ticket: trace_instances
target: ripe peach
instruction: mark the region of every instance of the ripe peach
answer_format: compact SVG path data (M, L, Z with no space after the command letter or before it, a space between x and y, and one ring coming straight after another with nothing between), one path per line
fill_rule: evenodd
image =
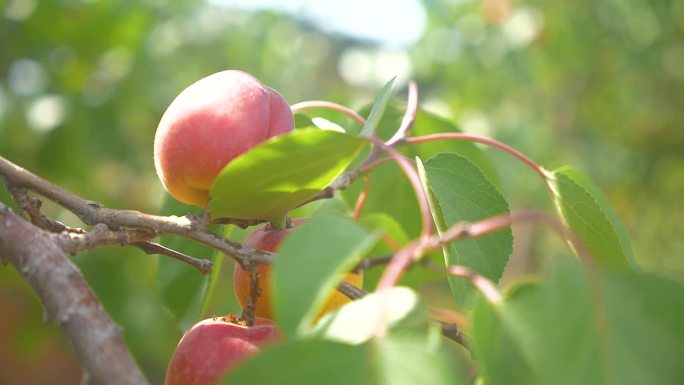
M256 228L253 232L248 235L243 244L247 246L265 251L275 252L291 229L277 229L267 224ZM257 298L255 310L255 316L273 319L273 314L270 295L270 266L263 264L257 266L259 273L259 284L261 295ZM250 290L249 281L249 273L236 264L234 271L234 289L237 299L241 306L245 307L249 299ZM330 296L328 300L319 314L319 316L330 311L338 308L352 300L336 290ZM349 283L358 287L362 286L363 278L362 273L347 273L343 279ZM299 225L306 220L301 218L293 221L294 226Z
M269 319L257 318L253 327L242 326L236 323L237 317L231 315L224 317L208 319L199 322L189 329L182 337L169 363L166 374L165 385L210 385L217 384L221 378L235 366L247 357L259 352L261 348L276 341L280 338L279 330Z
M294 122L290 107L282 95L261 83L251 75L237 70L226 70L208 76L194 83L181 92L170 105L162 117L156 132L154 144L154 156L156 170L166 190L179 201L203 207L207 204L208 190L219 172L236 157L269 138L293 130Z

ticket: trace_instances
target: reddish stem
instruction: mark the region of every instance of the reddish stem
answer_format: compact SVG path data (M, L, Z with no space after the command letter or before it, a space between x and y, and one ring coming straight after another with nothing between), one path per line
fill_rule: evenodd
M418 201L421 214L422 222L421 238L429 236L432 231L432 221L431 212L429 206L427 194L421 182L418 174L409 160L408 160L394 148L386 146L383 142L376 138L371 138L372 142L379 148L384 151L397 163L404 173L411 184Z
M393 251L395 252L401 249L402 245L393 238L386 234L385 234L381 236L380 240L389 248Z
M393 160L391 157L385 157L387 158L383 158L375 160L371 162L365 163L359 168L359 172L363 174L367 174L370 171L376 167Z
M397 252L389 262L376 288L376 293L385 293L396 284L403 273L411 264L427 251L440 249L445 244L467 237L472 238L482 237L511 226L513 222L528 222L550 228L562 237L570 242L584 260L592 264L585 248L573 233L556 218L543 212L527 210L503 214L472 223L462 222L455 224L441 234L424 237L418 239ZM448 274L467 279L493 304L498 303L501 299L501 295L496 286L492 281L467 267L454 265L447 268ZM378 336L384 332L383 325L378 325Z
M489 303L494 304L501 302L502 296L496 285L492 281L469 268L465 266L458 265L448 266L447 271L449 275L464 278L469 280L487 300Z
M385 335L386 331L385 317L387 309L386 302L386 297L391 289L396 283L401 275L416 257L422 254L422 248L427 238L419 238L418 240L411 243L407 246L396 253L385 269L376 287L375 293L382 298L381 305L378 309L375 335L380 337Z
M421 255L427 243L428 238L420 238L397 252L388 264L379 280L376 288L376 292L382 292L387 290L394 286L403 273L417 256Z
M360 217L360 214L369 192L370 186L370 178L368 175L364 175L364 180L365 182L363 191L360 194L358 198L353 211L352 218L356 220Z
M405 140L410 130L413 126L418 108L418 90L415 81L410 81L408 87L408 98L406 110L399 128L391 138L386 142L387 146L393 146L396 144Z
M290 106L292 112L294 113L306 110L319 108L328 109L343 113L351 118L362 126L366 123L365 119L361 116L355 111L348 107L337 103L326 101L316 100L311 101L307 101L294 104Z
M404 143L410 144L414 144L438 140L455 140L475 142L498 148L512 155L523 162L541 176L544 181L548 184L547 176L545 170L538 164L521 152L510 146L489 137L468 133L460 133L446 132L444 133L440 133L408 138Z
M430 239L429 249L437 249L444 244L466 237L473 238L482 237L509 227L514 223L526 222L551 229L560 237L568 241L575 250L579 256L586 264L592 266L593 260L589 252L579 238L566 226L557 218L549 214L543 212L532 210L521 210L488 218L472 223L461 222L455 224L445 231L438 237L434 237Z

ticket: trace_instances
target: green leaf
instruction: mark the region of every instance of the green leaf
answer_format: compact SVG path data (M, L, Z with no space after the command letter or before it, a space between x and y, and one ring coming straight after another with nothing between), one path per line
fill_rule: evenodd
M292 218L306 218L311 217L319 213L327 212L340 215L348 216L351 214L351 210L348 206L345 200L344 200L337 194L329 199L321 199L301 206L289 212L288 216Z
M380 166L370 174L371 182L371 187L366 198L363 209L363 214L380 213L392 216L400 223L406 234L412 238L418 235L420 231L420 216L415 195L410 184L400 169L395 164L387 163ZM352 185L347 189L340 192L353 208L364 184L360 181Z
M606 319L611 326L602 342L609 344L615 382L623 384L679 384L684 376L684 327L684 284L681 280L675 281L652 274L612 271L605 271L602 285Z
M480 169L466 158L455 154L440 154L429 160L422 166L418 158L417 163L423 179L430 191L429 195L431 209L439 234L457 223L464 221L471 222L510 212L507 202L492 183L487 179ZM446 265L464 265L497 282L501 277L511 252L513 240L512 232L509 228L480 238L456 240L443 248ZM462 279L448 277L453 296L462 305L467 303L471 288Z
M223 169L212 185L210 191L209 211L213 217L225 217L245 219L257 219L276 220L282 217L290 210L314 196L326 187L343 172L366 142L358 138L336 132L313 129L304 129L277 136L265 142L236 158Z
M378 212L365 215L360 218L361 225L370 230L377 230L381 231L383 235L389 238L389 241L393 242L400 246L409 242L409 239L402 227L392 216L384 213L376 213ZM377 255L388 254L394 251L392 248L383 242L381 242L372 249L371 253Z
M371 137L375 135L375 132L384 112L391 94L392 86L397 77L393 77L388 83L386 83L376 97L365 124L360 134L361 137Z
M422 303L419 296L411 289L404 287L395 287L384 295L372 293L360 299L349 303L337 310L326 315L319 320L312 332L315 336L349 344L359 344L367 341L373 337L380 321L389 329L396 328L419 327L425 328L429 314L427 307ZM382 306L384 311L382 314L378 313ZM378 316L384 316L384 319L380 320Z
M273 281L271 297L273 298L276 318L284 333L291 336L304 333L335 287L343 277L377 241L377 235L368 232L350 219L335 215L322 213L296 228L287 237L278 251L273 264Z
M208 277L202 274L195 268L187 264L162 255L158 260L157 273L157 289L163 305L175 316L181 330L185 330L197 321L201 313L203 303L207 289ZM214 259L216 253L213 249L194 241L178 236L161 237L161 244L172 249L186 254L196 258ZM185 205L167 195L161 212L167 215L177 215L181 213L187 213L200 214L200 209Z
M314 127L315 125L312 120L309 116L302 113L295 113L294 115L294 119L295 127L298 129L305 128Z
M603 193L598 189L583 175L578 171L570 167L564 167L555 170L548 176L552 184L555 202L559 213L565 222L578 237L594 258L601 264L624 269L636 266L634 254L627 231Z
M238 367L220 384L227 385L249 384L292 385L315 384L338 385L362 384L367 383L367 374L362 368L367 365L366 361L368 355L365 347L345 345L329 341L319 340L296 340L278 345L266 350ZM297 365L292 366L296 359Z
M341 385L413 385L417 384L448 385L466 384L454 363L449 361L443 351L434 348L425 338L412 335L391 335L384 338L372 340L362 345L347 345L324 340L310 339L290 341L273 347L262 352L242 364L223 381L222 385L245 384L293 385L312 384ZM293 368L293 358L298 363Z
M436 344L420 335L413 333L396 333L384 338L373 340L368 344L372 369L373 380L367 384L372 385L407 385L424 384L455 385L468 383L459 372L459 362L451 362L449 355ZM438 339L432 341L441 341L442 336L440 334Z
M564 260L557 263L550 278L541 284L524 284L514 288L501 304L493 306L483 301L479 302L473 315L472 345L480 361L481 370L487 384L532 384L656 384L669 385L680 384L684 374L684 327L684 284L654 275L624 271L588 271L578 264Z
M380 232L382 238L369 253L369 258L389 255L395 251L386 241L393 242L400 246L407 244L410 240L401 224L393 217L385 213L379 212L372 212L360 218L359 223L365 228L370 231L376 231ZM364 271L364 286L370 288L374 288L383 271L383 268L375 268Z
M232 266L232 260L221 252L215 252L213 262L212 269L208 279L206 291L202 303L200 313L200 317L203 318L224 313L217 313L212 311L212 306L217 299L221 301L223 305L228 305L228 301L232 304L237 304L237 300L233 298L227 301L223 297L219 291L217 294L217 288L220 283L226 282L225 271L223 265L226 258L229 260L229 265ZM233 226L225 226L223 230L223 236L229 238L236 228ZM231 275L229 284L232 286L232 277Z

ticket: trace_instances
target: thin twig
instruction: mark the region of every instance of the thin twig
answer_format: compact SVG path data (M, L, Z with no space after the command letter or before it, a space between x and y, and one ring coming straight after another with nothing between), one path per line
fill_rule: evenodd
M461 329L470 329L470 324L468 316L462 312L451 309L439 308L431 308L430 310L432 317L441 321L448 323L452 323L456 325ZM440 273L444 273L441 270Z
M502 301L502 295L494 283L494 282L469 268L469 267L457 265L452 265L447 268L447 274L469 280L491 304L496 304Z
M354 220L358 220L360 216L362 209L370 190L370 186L371 180L369 175L364 175L364 179L365 183L362 192L358 195L357 201L353 210L352 217Z
M390 163L393 159L390 157L384 157L386 158L377 159L371 162L364 162L364 164L363 165L359 167L359 172L363 175L367 174L369 172L376 167L385 163Z
M359 261L352 271L356 273L378 266L383 266L387 264L394 258L394 254L390 254L385 256L379 257L369 258L365 258Z
M300 207L312 202L323 199L329 199L333 197L335 192L346 189L355 181L356 181L361 174L358 170L350 170L345 172L338 177L327 187L320 192L315 196L299 205Z
M364 297L369 293L364 290L353 285L345 281L341 281L336 289L349 298L353 300L359 299Z
M421 218L421 229L420 238L425 237L431 234L432 230L432 217L430 209L426 190L423 186L418 173L411 162L393 148L386 146L383 142L373 138L372 141L377 147L388 154L397 164L403 172L413 188L419 206Z
M551 230L557 235L568 242L582 260L588 265L593 265L594 261L590 253L581 240L566 226L557 218L549 214L535 210L518 210L512 212L491 217L475 222L460 222L455 224L445 231L438 237L432 238L428 247L430 249L436 249L445 244L464 238L474 238L483 237L509 227L514 223L531 223Z
M437 250L449 243L464 238L477 238L486 236L509 227L515 222L528 222L552 229L556 233L571 244L582 260L590 266L594 265L593 260L586 248L577 236L557 219L545 213L532 210L521 210L492 217L471 223L467 222L456 223L441 234L418 239L396 252L380 279L376 292L386 291L396 283L410 264L421 259L426 252ZM448 274L467 279L492 303L497 303L501 300L501 296L495 284L485 277L465 266L450 266L446 269ZM429 266L430 261L424 261Z
M444 321L437 321L440 323L442 334L446 337L458 343L467 349L469 349L470 345L467 337L456 324L452 323L442 322Z
M450 275L461 278L467 279L485 298L490 304L498 304L502 299L502 295L494 282L478 273L466 266L458 265L452 265L445 269L429 261L426 261L425 266L436 272L445 272Z
M41 210L42 205L42 201L37 198L30 197L26 189L18 188L13 185L8 183L6 185L18 207L23 211L27 213L33 224L45 230L55 233L67 232L76 233L85 233L85 230L67 226L43 214Z
M405 141L412 127L415 120L418 108L418 89L415 81L410 81L408 85L408 98L406 110L399 128L391 138L386 143L386 145L391 147L396 145L398 143Z
M213 265L212 261L205 259L200 259L193 257L187 255L154 242L147 241L149 242L140 242L131 244L140 249L147 254L156 254L165 255L195 267L201 273L205 275L211 273Z
M415 261L420 259L428 242L426 238L419 238L398 251L394 254L380 278L377 285L376 292L387 291L394 286L395 286L404 271Z

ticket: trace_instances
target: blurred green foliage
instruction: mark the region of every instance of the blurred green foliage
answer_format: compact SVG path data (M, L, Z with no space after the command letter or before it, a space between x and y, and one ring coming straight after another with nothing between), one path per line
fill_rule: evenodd
M676 0L532 1L491 0L475 1L424 0L427 22L421 38L411 46L398 48L322 30L294 16L268 11L251 13L193 1L37 0L4 0L0 2L0 155L82 196L112 207L159 213L165 194L153 170L152 143L158 119L178 92L201 77L226 68L244 69L284 95L290 103L313 99L327 99L358 108L371 102L381 85L398 73L398 98L402 101L408 76L417 80L423 106L452 120L465 131L490 135L515 147L550 169L570 163L590 176L606 194L626 224L634 242L638 261L645 269L684 273L684 214L684 54L684 3ZM172 315L162 307L157 290L157 259L132 248L102 248L75 258L110 313L125 329L128 343L153 383L161 383L168 358L180 334ZM542 184L523 166L509 161L505 154L490 152L498 169L503 192L514 209L524 207L550 208L550 202ZM0 294L29 291L12 269L0 266ZM223 312L235 309L229 284L219 283L210 311ZM71 225L80 225L72 216L54 205L45 205L48 214ZM23 328L17 351L29 354L37 339ZM523 251L542 258L552 254L545 242L533 242ZM33 301L31 314L20 314L32 326L43 316ZM346 126L352 123L335 114L322 112L322 116ZM225 263L226 277L231 276L232 263ZM0 191L2 203L9 203L6 192ZM34 335L46 332L36 325Z

